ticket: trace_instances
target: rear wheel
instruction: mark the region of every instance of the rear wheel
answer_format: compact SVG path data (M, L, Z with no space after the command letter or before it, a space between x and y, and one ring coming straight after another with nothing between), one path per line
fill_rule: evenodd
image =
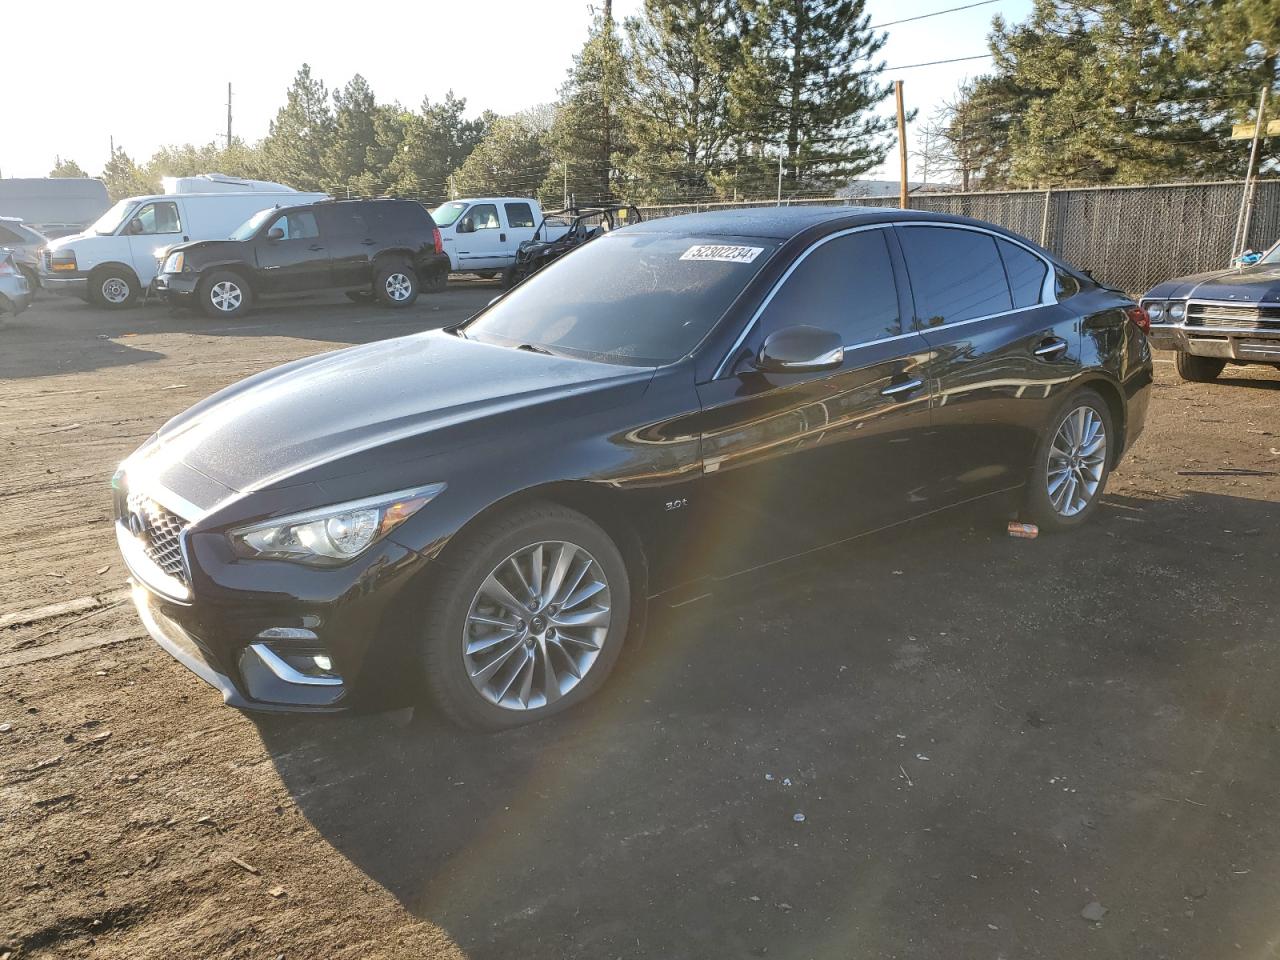
M201 281L197 289L197 297L202 311L211 318L220 319L234 318L243 314L249 307L251 299L251 290L246 280L238 274L228 271L216 271Z
M136 300L140 291L140 284L133 272L125 267L104 267L93 272L88 281L88 292L91 302L100 307L111 309L121 309L132 305Z
M399 308L408 307L416 300L419 290L419 280L415 271L406 264L393 264L379 268L375 276L374 287L374 294L380 302L388 306Z
M605 681L622 651L630 615L630 586L626 565L618 548L604 530L582 514L558 505L540 503L504 513L459 536L441 561L428 603L420 649L427 687L434 703L450 718L465 726L487 729L514 727L562 712L592 695Z
M1179 350L1176 355L1176 369L1182 379L1193 382L1212 382L1221 374L1226 364L1226 360L1210 357L1196 356Z
M1092 515L1103 495L1110 470L1117 436L1107 404L1095 390L1086 389L1074 393L1061 408L1038 445L1029 486L1027 508L1032 520L1047 531L1065 530L1082 524Z

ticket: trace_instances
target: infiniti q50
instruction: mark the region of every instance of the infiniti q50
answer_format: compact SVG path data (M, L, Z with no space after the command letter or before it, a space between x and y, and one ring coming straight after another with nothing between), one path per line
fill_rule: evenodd
M637 641L650 599L708 577L724 577L952 507L997 501L1049 532L1074 528L1096 511L1110 471L1142 430L1153 376L1143 310L1023 238L983 222L917 212L845 207L723 211L652 221L612 232L539 272L459 326L313 356L251 377L177 415L123 464L113 480L118 543L135 581L134 597L146 628L161 645L240 708L325 711L385 703L406 679L459 723L486 728L510 726L562 711L600 689L626 644Z

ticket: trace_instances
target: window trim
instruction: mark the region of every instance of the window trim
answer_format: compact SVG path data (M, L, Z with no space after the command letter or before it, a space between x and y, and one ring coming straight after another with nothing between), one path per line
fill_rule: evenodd
M846 351L921 335L926 331L936 331L1003 316L1057 303L1056 288L1052 282L1055 275L1056 265L1041 253L1015 237L982 226L945 221L917 220L902 221L897 220L861 225L837 231L816 240L795 258L745 324L742 331L725 353L712 375L711 381L719 380L726 375L728 364L757 325L759 319L777 292L803 260L819 247L830 241L853 233L876 229L890 230L902 227L938 227L971 231L986 234L998 240L1003 239L1023 248L1046 264L1047 270L1041 293L1041 301L1034 305L972 318L922 330L915 327L914 308L910 325L914 328L899 335L845 346ZM908 285L910 282L910 269L905 262L905 253L902 259ZM1012 303L1012 287L1009 297ZM914 305L914 290L911 297Z
M499 205L495 202L472 203L458 220L460 220L464 217L473 217L474 211L485 206L492 207L494 212L494 216L497 222L495 226L482 228L475 226L473 218L471 233L477 233L481 229L490 229L503 230L502 219L499 210Z

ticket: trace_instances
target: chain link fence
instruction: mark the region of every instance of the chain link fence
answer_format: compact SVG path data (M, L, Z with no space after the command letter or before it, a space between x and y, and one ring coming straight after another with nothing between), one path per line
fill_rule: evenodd
M1168 278L1224 268L1230 262L1244 190L1243 181L1029 191L918 193L910 195L911 208L964 216L991 222L1036 241L1071 264L1088 271L1099 281L1137 296ZM1247 246L1259 251L1280 239L1280 180L1258 181ZM719 209L774 206L774 200L639 207L646 219ZM782 205L824 205L898 207L897 197L782 200Z

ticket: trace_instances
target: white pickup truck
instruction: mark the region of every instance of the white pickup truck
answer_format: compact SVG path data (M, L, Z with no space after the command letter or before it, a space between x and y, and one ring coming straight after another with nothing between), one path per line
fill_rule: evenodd
M492 277L515 263L516 253L521 243L532 239L536 230L543 221L544 214L537 200L525 197L484 197L449 201L432 210L432 216L441 233L444 251L449 255L452 272L467 272ZM556 223L553 218L545 226L550 235L539 239L554 239L567 232L570 222Z

